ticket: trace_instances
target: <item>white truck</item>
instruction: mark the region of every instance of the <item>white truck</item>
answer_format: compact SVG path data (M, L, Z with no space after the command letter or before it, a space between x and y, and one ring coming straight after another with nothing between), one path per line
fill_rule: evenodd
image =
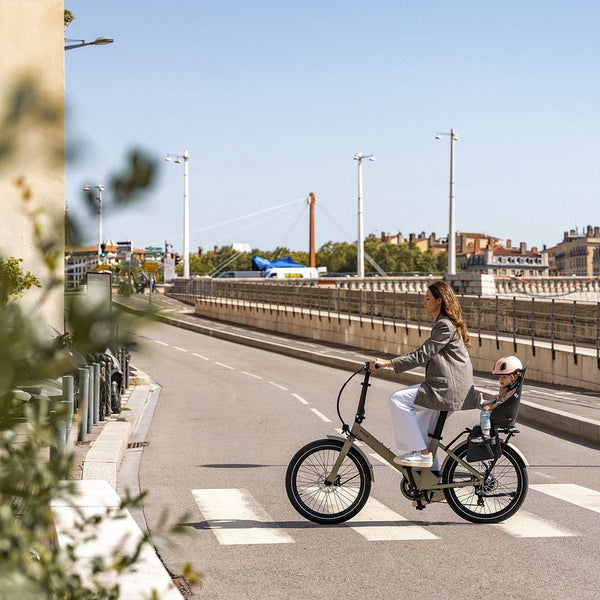
M289 279L302 278L319 278L319 269L312 267L274 267L276 268L271 268L265 271L265 278Z

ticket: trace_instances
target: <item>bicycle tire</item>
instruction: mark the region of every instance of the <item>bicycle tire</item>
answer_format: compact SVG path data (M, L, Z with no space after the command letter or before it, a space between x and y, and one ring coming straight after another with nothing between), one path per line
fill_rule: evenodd
M335 484L326 484L325 482L344 444L343 440L323 439L308 443L292 457L287 469L285 479L286 492L293 507L305 518L319 524L337 524L348 520L360 512L369 497L371 486L371 474L369 465L360 452L352 447L340 467Z
M502 453L488 476L484 486L470 486L444 489L445 498L454 512L466 520L476 523L496 523L507 519L516 513L524 502L528 489L528 473L527 468L519 453L508 445L503 447ZM452 484L474 479L473 475L452 457L448 457L443 467L442 478L443 483ZM452 451L460 459L465 460L469 443L465 442ZM490 461L470 462L472 467L481 473L485 473Z

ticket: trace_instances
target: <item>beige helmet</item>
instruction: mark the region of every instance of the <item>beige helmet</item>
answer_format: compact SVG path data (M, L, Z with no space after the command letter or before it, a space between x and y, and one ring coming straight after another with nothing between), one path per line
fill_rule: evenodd
M509 375L522 370L523 368L521 361L515 356L506 356L508 357L503 357L498 360L495 365L492 372L493 375Z

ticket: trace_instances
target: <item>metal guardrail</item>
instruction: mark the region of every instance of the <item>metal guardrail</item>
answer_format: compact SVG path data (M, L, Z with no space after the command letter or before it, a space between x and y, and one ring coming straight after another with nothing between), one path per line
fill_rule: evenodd
M425 324L422 308L422 297L433 278L421 277L403 281L403 286L367 279L360 286L347 284L345 280L249 281L204 278L176 281L167 294L192 304L197 297L230 306L240 303L272 311L280 307L288 307L293 311L312 310L321 315L340 320L358 317L363 322L372 322L375 318L395 328ZM516 340L529 339L534 356L536 344L542 341L550 344L554 357L555 345L571 345L576 357L578 345L595 348L600 369L600 302L583 302L531 297L461 294L460 302L471 336L481 344L482 335L495 336L498 346L500 337L512 337L516 349Z

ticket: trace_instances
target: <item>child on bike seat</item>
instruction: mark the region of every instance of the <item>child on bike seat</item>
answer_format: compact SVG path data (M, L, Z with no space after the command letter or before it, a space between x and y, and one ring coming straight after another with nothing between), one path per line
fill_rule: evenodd
M501 357L495 364L492 374L498 376L500 386L498 394L491 399L486 401L481 394L479 401L481 409L480 420L482 435L471 439L476 443L483 443L490 438L491 426L491 413L493 409L500 405L513 396L516 390L519 378L522 374L523 368L521 361L515 356Z

